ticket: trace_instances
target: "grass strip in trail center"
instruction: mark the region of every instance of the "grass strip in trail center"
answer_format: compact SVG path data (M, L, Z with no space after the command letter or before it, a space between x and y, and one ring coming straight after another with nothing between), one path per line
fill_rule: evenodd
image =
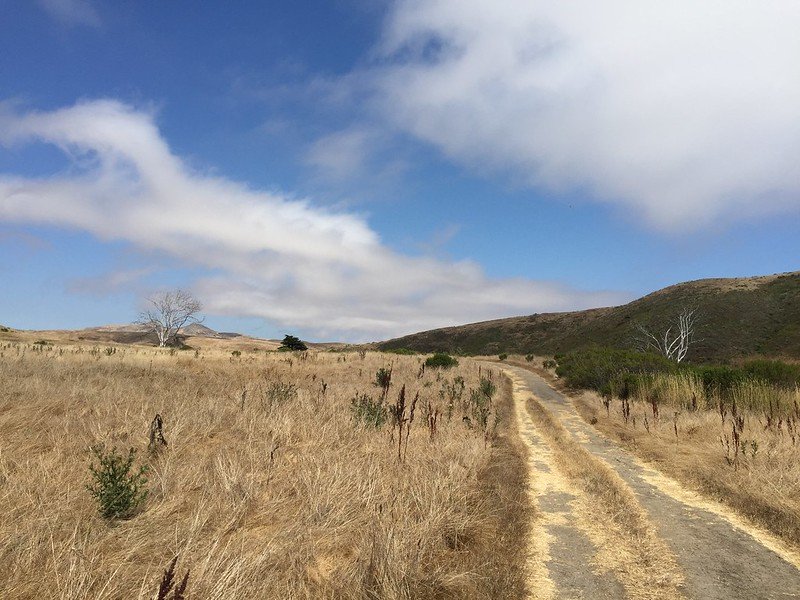
M680 591L682 580L675 558L665 543L657 534L646 512L641 506L633 492L610 466L586 450L537 398L530 396L526 403L526 408L539 433L551 447L557 467L582 493L580 510L587 534L598 547L598 563L605 569L613 571L625 588L629 598L661 600L684 598Z

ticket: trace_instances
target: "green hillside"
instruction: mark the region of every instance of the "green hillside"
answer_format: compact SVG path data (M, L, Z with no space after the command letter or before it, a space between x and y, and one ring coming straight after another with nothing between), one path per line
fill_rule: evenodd
M536 314L421 332L380 343L380 349L407 348L424 352L443 351L466 354L497 354L501 352L548 355L596 345L632 347L636 336L636 324L640 323L655 331L660 330L685 307L697 310L697 339L686 359L694 362L724 362L741 357L760 355L800 359L800 271L784 274L749 278L700 280L671 286L622 306L563 313Z

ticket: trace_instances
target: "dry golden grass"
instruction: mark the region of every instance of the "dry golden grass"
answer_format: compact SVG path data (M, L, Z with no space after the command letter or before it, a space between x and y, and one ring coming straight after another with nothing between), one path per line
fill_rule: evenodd
M467 427L457 409L448 423L441 385L459 374L466 382L465 396L479 385L478 367L465 359L456 370L418 374L421 358L374 354L306 353L301 356L272 353L178 352L119 346L115 352L72 346L40 349L14 342L0 349L0 598L154 598L162 571L178 555L178 573L190 568L189 594L196 599L291 598L511 598L523 596L525 556L521 549L529 519L525 459L516 437L509 387L504 383L495 401L500 423L488 443L483 434ZM149 464L149 496L141 512L129 520L106 522L84 486L89 482L90 447L97 443L138 450L137 464ZM349 402L356 393L380 394L372 383L378 368L394 367L387 401L394 402L401 386L406 385L408 402L420 393L403 461L397 458L397 430L366 428L353 421ZM156 454L147 452L148 426L157 412L163 416L168 447ZM441 414L433 440L426 424L427 403Z
M657 417L650 401L643 397L631 399L630 419L624 420L620 400L613 400L607 411L597 394L585 393L575 398L575 404L582 416L608 435L621 441L631 450L674 478L726 505L796 548L800 548L800 437L792 402L800 400L798 391L779 390L756 384L745 384L735 391L736 409L729 401L720 412L719 398L708 397L691 377L677 376L658 379L653 385L658 388ZM746 407L768 407L771 399L775 408L771 417L768 408L752 410Z

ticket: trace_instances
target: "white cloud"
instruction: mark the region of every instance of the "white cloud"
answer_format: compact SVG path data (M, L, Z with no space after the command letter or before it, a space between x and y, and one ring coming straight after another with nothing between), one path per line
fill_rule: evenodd
M322 172L325 176L335 180L341 180L360 175L364 169L368 160L372 141L368 131L356 128L339 131L322 137L316 140L309 149L306 159L309 164Z
M354 184L373 191L393 182L398 181L408 168L407 158L395 148L391 148L391 137L379 128L360 123L317 138L311 143L305 155L305 163L313 169L315 177L329 186L340 187L346 184Z
M378 90L374 101L389 122L440 148L449 157L468 166L523 178L528 183L561 191L588 190L596 199L631 209L657 227L671 231L800 209L800 34L800 4L793 0L721 0L660 2L635 0L553 2L541 0L397 0L388 18L379 54L381 65L366 76Z
M225 179L192 172L170 150L157 129L152 115L111 100L87 102L53 112L0 112L0 142L8 144L38 141L59 145L73 161L69 172L44 178L0 176L0 221L41 224L85 230L105 240L122 240L151 251L157 251L207 269L210 274L194 285L211 313L261 317L285 327L299 327L321 337L351 339L381 338L427 328L529 312L589 307L621 301L619 294L580 292L555 283L515 279L490 279L472 261L454 262L400 255L385 247L363 218L356 215L326 210L305 201L255 190Z
M65 25L85 25L93 27L98 27L102 24L99 15L92 4L87 0L37 0L38 4L53 18Z

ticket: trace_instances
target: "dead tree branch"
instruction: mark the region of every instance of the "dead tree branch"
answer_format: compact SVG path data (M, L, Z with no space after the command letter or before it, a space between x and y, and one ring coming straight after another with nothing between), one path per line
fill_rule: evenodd
M145 326L156 335L161 348L175 340L181 329L192 323L200 323L203 319L198 314L202 309L202 305L191 293L181 290L176 290L162 293L148 299L151 306L140 314L137 323Z
M662 333L653 332L642 324L636 326L638 333L637 345L639 350L655 352L677 362L683 362L692 344L696 341L695 334L697 319L696 309L684 308Z

